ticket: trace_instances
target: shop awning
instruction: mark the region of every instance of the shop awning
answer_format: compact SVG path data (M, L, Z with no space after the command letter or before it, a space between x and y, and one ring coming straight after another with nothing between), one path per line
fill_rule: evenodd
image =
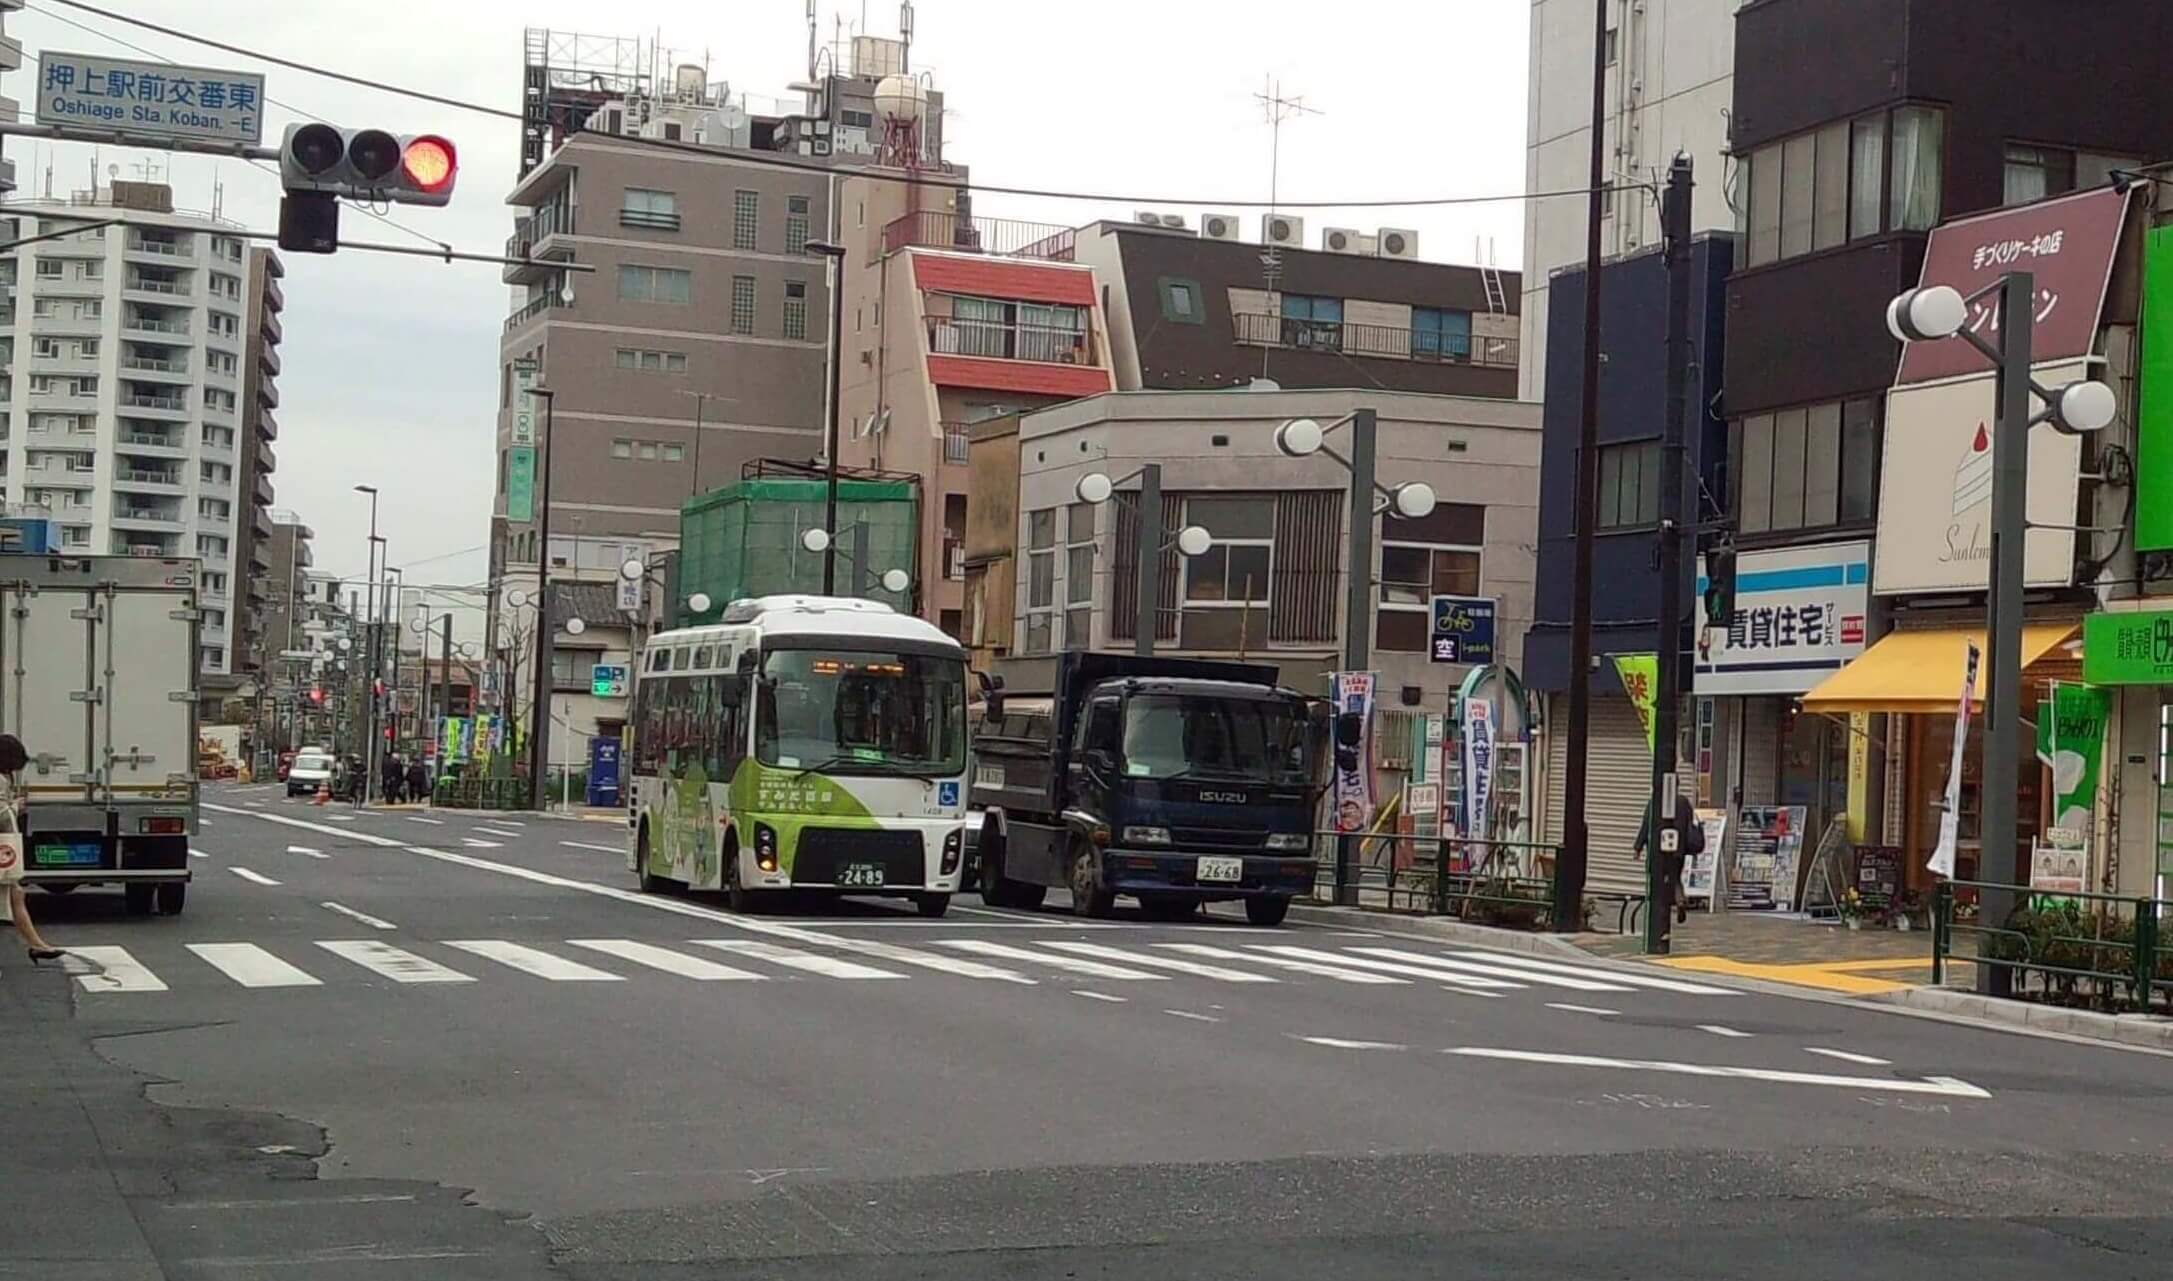
M1894 631L1801 697L1804 711L1828 714L1863 713L1954 714L1969 643L1974 642L1983 655L1986 643L1984 629ZM2024 626L2021 653L2025 670L2077 633L2076 625L2065 622ZM1988 678L1988 663L1981 657L1972 702L1981 709Z

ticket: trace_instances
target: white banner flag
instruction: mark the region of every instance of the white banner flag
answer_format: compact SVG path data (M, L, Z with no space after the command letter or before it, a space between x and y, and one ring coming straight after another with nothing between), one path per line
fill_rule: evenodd
M1968 647L1950 758L1950 767L1946 787L1937 843L1927 863L1927 870L1950 880L1954 874L1958 833L1961 776L1971 717L1971 703L1980 657L1978 647L1972 641Z

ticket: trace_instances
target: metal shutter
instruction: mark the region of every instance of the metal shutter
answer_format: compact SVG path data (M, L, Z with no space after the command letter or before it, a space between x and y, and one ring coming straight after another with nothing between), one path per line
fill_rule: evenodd
M1587 783L1587 819L1589 838L1587 888L1598 892L1644 892L1644 868L1633 855L1651 789L1651 759L1638 718L1626 697L1599 695L1591 699ZM1559 843L1565 829L1563 789L1567 757L1567 695L1552 695L1549 700L1548 769L1545 808L1547 839Z

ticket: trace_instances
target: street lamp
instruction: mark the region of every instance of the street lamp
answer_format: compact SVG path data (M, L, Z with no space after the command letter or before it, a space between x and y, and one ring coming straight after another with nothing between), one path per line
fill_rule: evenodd
M896 595L902 595L911 585L911 576L904 569L892 568L878 574L868 566L867 527L863 521L853 526L853 549L845 555L860 576L861 584L873 584ZM810 528L802 533L800 543L808 552L828 557L833 553L835 542L827 530Z
M2052 390L2037 383L2031 373L2035 286L2032 272L2010 272L1966 297L1950 286L1936 285L1904 291L1887 308L1888 329L1899 342L1934 342L1959 337L1993 363L1996 378L1987 642L1990 648L1983 749L1983 793L1980 822L1980 875L1989 885L2023 885L2016 842L2018 749L2015 730L2022 717L2021 668L2029 432L2040 421L2067 435L2094 432L2110 424L2118 410L2115 392L2104 383L2084 379ZM1997 295L1996 347L1965 326L1969 303ZM1979 906L1982 920L2003 924L2013 907L2013 890L1986 890ZM2008 996L2013 980L2009 966L1978 966L1978 990L1991 995ZM2045 408L2032 413L2033 394Z
M1377 418L1375 410L1363 407L1324 426L1311 418L1292 419L1277 427L1274 437L1277 450L1291 459L1322 454L1340 463L1349 474L1345 640L1345 671L1367 671L1370 649L1374 559L1373 520L1390 510L1403 519L1416 520L1431 514L1437 498L1430 484L1411 480L1386 489L1377 480ZM1357 886L1355 877L1356 837L1348 833L1338 836L1334 884L1335 901L1340 905L1357 906ZM1350 457L1343 457L1327 444L1328 435L1348 425Z
M1159 620L1161 553L1174 544L1181 555L1189 559L1204 554L1212 544L1212 534L1202 526L1187 525L1172 533L1161 527L1162 476L1160 463L1147 463L1129 475L1114 479L1099 471L1080 476L1073 489L1076 500L1094 506L1111 500L1117 484L1136 478L1141 482L1136 518L1139 532L1135 569L1134 651L1137 656L1152 656ZM1151 529L1162 535L1150 545L1146 533Z
M835 537L837 522L842 328L842 286L843 264L847 251L844 246L825 241L808 241L804 247L805 252L823 255L829 260L828 289L832 324L828 358L829 382L826 446L826 495L824 528L832 537L823 552L823 591L825 595L835 595Z

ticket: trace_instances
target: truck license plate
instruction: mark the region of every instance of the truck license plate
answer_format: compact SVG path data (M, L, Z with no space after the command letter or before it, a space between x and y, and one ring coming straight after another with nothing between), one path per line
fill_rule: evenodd
M94 843L73 843L62 845L47 845L35 847L32 863L41 867L53 867L98 866L102 858L101 846Z
M885 870L881 864L846 864L839 869L837 883L844 886L880 887L885 884Z
M1203 882L1236 883L1243 878L1243 859L1224 857L1200 857L1196 866L1196 881Z

